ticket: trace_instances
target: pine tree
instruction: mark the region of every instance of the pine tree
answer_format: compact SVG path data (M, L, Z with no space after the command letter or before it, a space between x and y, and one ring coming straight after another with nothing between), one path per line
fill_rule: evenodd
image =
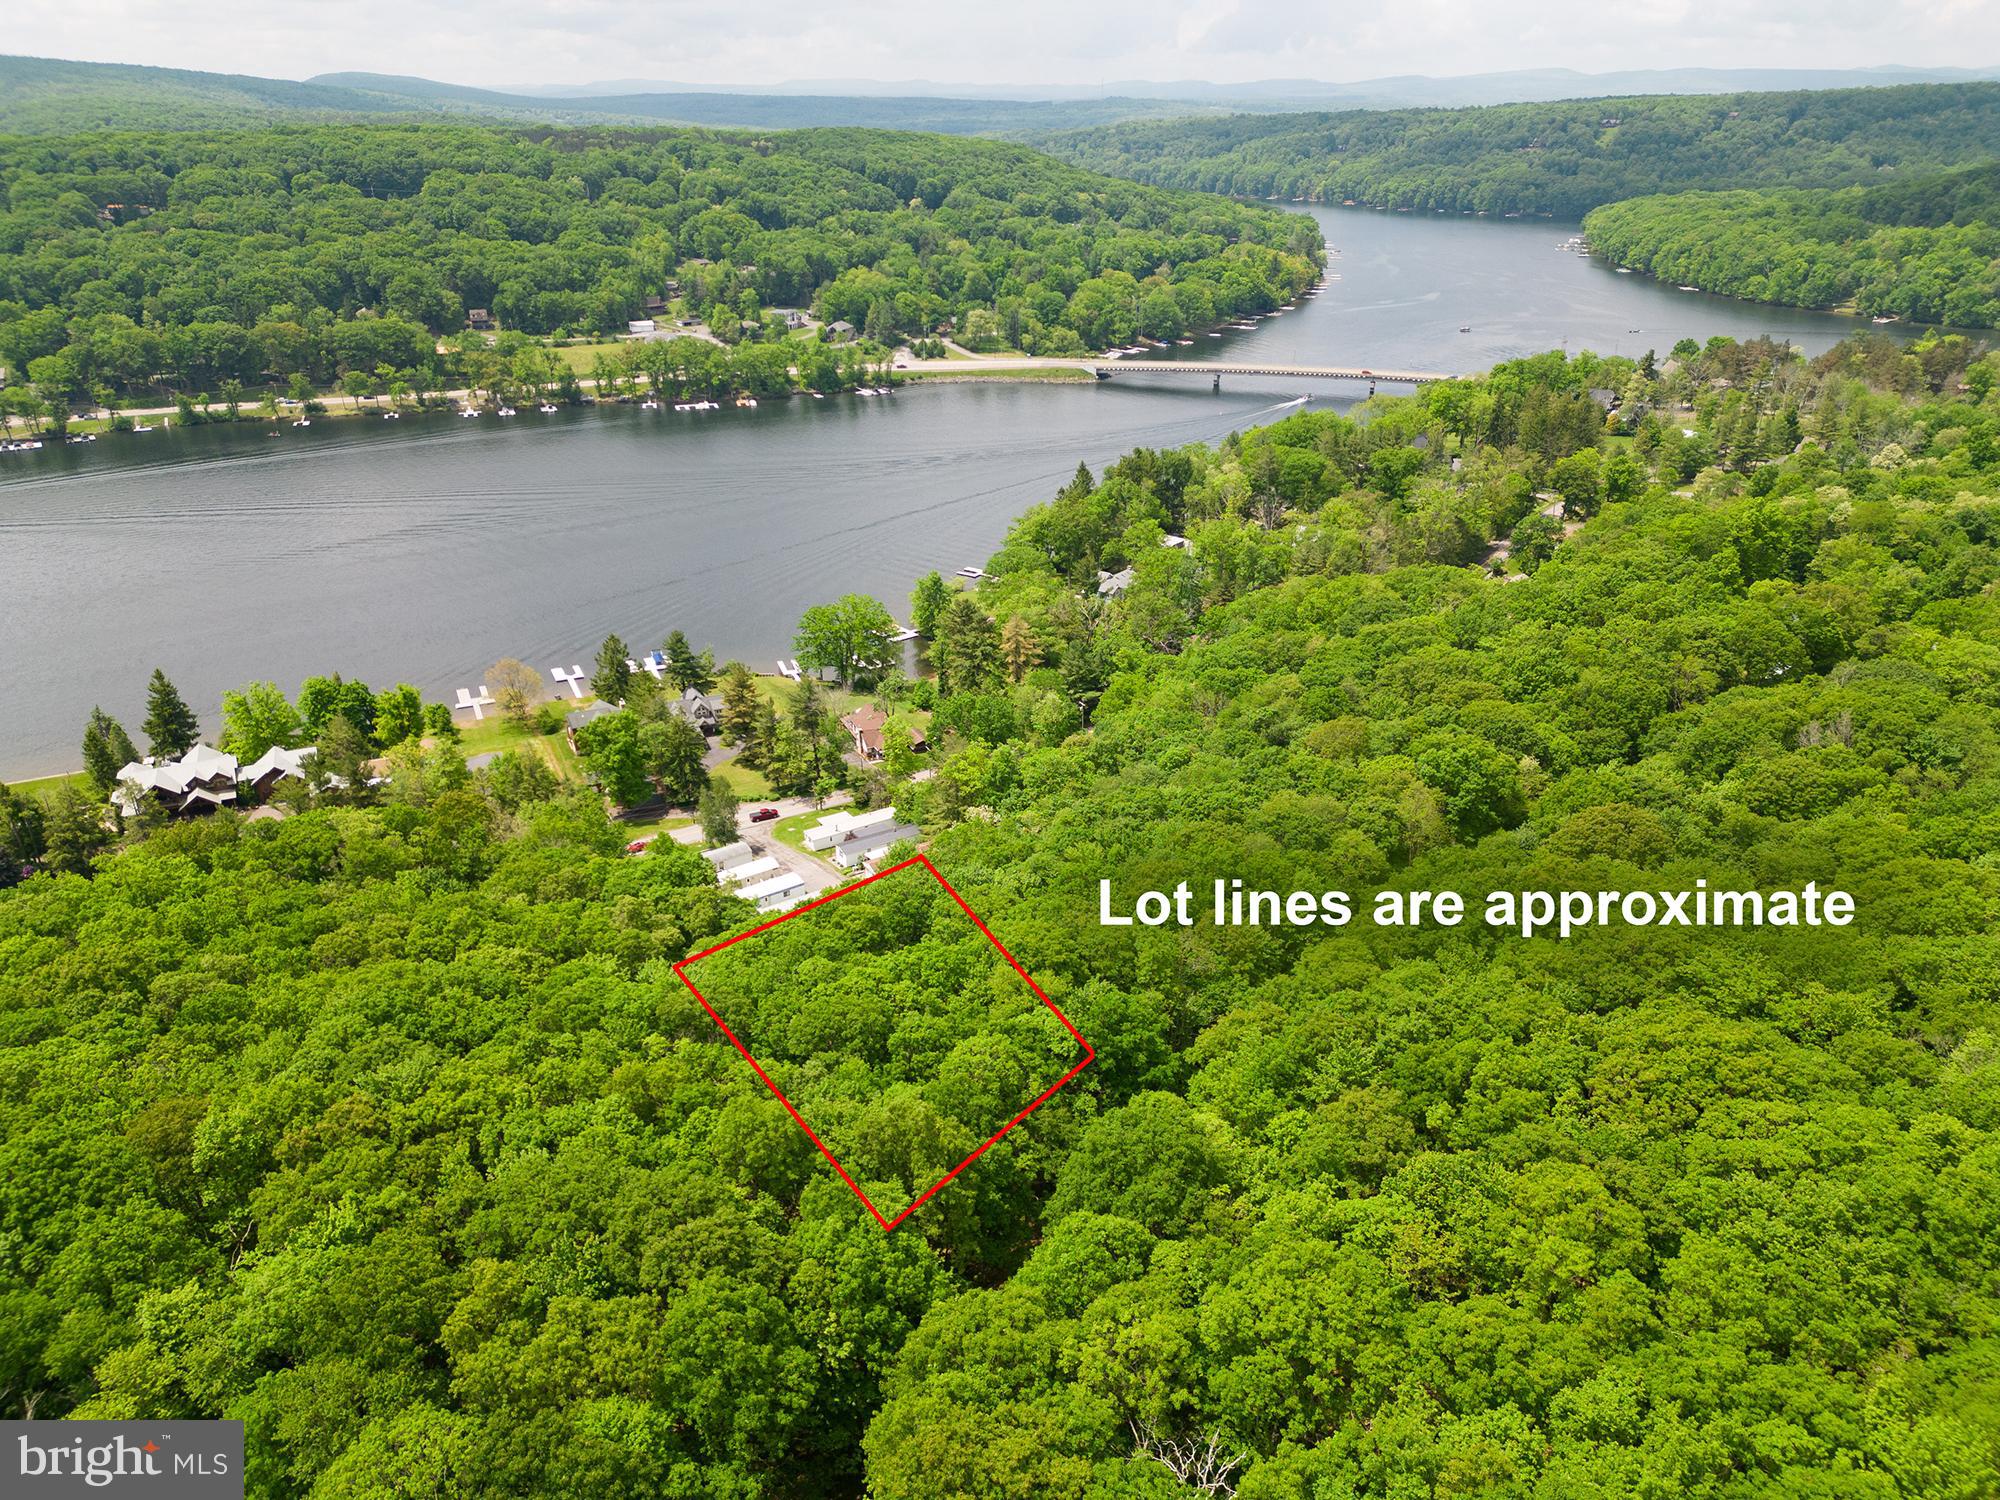
M775 705L772 701L760 696L757 707L753 730L746 739L738 758L742 763L754 769L768 769L776 752L780 734L779 721Z
M684 692L690 689L707 694L715 684L712 662L693 652L683 632L676 630L670 633L663 644L662 652L666 659L666 675L677 691Z
M703 735L688 720L676 715L665 720L657 748L657 759L648 767L669 802L679 805L692 804L700 795L708 777L703 762L707 747Z
M88 720L82 743L82 752L86 775L93 790L100 800L108 798L116 784L119 770L139 758L136 749L120 724L95 706Z
M762 700L750 669L741 662L730 662L724 672L721 685L723 705L719 718L719 732L725 742L747 747L752 744L757 728Z
M1042 658L1041 647L1032 630L1021 616L1017 614L1009 618L1002 630L1000 648L1010 679L1018 683Z
M598 652L593 675L590 680L593 693L604 702L615 706L625 701L629 692L634 670L628 665L630 654L626 645L617 634L606 636Z
M999 634L991 618L982 611L971 595L962 593L955 596L939 623L938 636L932 654L937 670L940 693L975 692L987 687L1000 670L1001 658Z
M151 677L148 692L148 713L141 727L148 740L150 753L157 759L173 759L183 755L199 741L200 729L196 716L161 669L156 668Z

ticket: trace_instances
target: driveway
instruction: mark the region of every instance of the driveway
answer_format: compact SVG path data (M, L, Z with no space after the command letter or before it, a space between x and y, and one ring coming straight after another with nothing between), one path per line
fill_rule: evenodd
M761 807L775 807L783 818L816 811L829 812L851 801L851 797L843 792L822 801L816 810L812 799L801 797L780 798L753 804L746 803L739 811L738 832L757 854L774 858L786 869L800 876L810 897L850 882L855 876L850 872L841 870L831 862L794 848L778 839L762 834L770 821L760 824L750 822L750 814Z

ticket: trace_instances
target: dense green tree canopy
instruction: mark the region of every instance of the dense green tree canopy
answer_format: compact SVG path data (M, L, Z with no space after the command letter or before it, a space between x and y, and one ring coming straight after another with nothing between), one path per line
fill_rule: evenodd
M521 333L623 331L668 284L730 339L763 307L798 306L890 341L985 308L1033 340L1096 347L1132 337L1141 317L1203 324L1284 302L1314 278L1322 248L1314 225L1297 217L1089 174L1019 145L847 129L755 137L688 130L586 130L384 125L0 140L0 359L23 371L52 359L37 384L134 387L162 378L182 388L423 365L475 307Z
M1084 166L1165 185L1255 196L1428 211L1549 214L1572 219L1603 203L1647 193L1733 187L1839 185L1879 181L1881 173L1967 164L2000 154L2000 83L1970 83L1824 91L1596 99L1439 110L1359 110L1330 114L1242 115L1210 120L1136 121L1045 137L1049 149Z
M93 860L89 806L50 809L65 868L0 893L0 1391L44 1416L235 1415L247 1423L252 1493L279 1496L1167 1497L1210 1442L1238 1496L1983 1496L2000 1470L2000 1051L1994 1046L2000 807L2000 409L1994 360L1958 340L1853 342L1816 361L1723 340L1640 362L1545 355L1344 416L1314 412L1209 449L1134 453L1025 516L952 616L1023 623L1042 651L1021 673L967 666L933 723L936 774L888 789L940 867L1096 1047L1098 1061L892 1235L883 1235L674 976L670 964L760 920L669 839L629 858L596 803L442 776L420 799L174 826ZM1046 1023L944 900L896 876L733 949L714 994L891 1203L1047 1075ZM1858 903L1846 929L1594 927L1565 941L1471 926L1100 926L1098 899L1222 877L1284 892L1461 890L1839 887ZM1532 567L1499 550L1532 517L1553 523ZM1103 601L1096 571L1128 564L1132 587Z
M1585 224L1594 249L1666 281L1763 301L1813 307L1848 305L1865 314L1968 327L2000 326L2000 166L1985 166L1876 189L1740 191L1649 196L1608 205L1589 214Z

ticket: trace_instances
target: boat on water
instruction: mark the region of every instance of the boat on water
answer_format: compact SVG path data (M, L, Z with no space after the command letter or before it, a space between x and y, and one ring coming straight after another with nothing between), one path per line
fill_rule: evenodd
M1701 289L1692 285L1680 285L1677 289L1682 292L1697 292Z
M295 427L307 427L311 425L311 419L302 417L293 421L291 425ZM150 429L134 429L137 430L152 430Z
M400 420L401 413L391 411L383 414L383 420Z
M460 410L459 415L464 418L473 418L479 416L478 408L468 407Z
M1900 320L1896 315L1879 315L1870 319L1872 323L1878 325L1891 324Z
M551 403L542 403L537 409L542 413L547 414L551 414L558 411L558 407Z
M497 415L504 418L516 415L515 409L504 406L498 409Z
M759 404L755 398L745 396L737 398L735 405L739 408L754 408Z

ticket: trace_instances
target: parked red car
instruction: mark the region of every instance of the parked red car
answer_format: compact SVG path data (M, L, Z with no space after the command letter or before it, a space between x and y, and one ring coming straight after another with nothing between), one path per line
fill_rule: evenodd
M755 811L751 816L750 822L759 823L776 819L780 817L779 811L772 807L764 807Z
M635 840L627 845L625 850L626 854L641 854L645 852L648 846L648 840Z

